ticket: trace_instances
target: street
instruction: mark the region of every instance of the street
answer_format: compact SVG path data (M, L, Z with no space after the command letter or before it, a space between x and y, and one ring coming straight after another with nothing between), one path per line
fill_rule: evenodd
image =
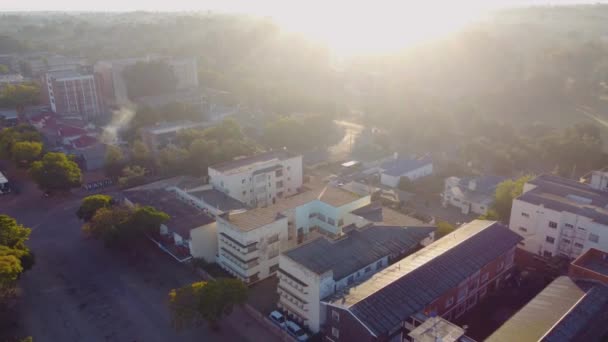
M82 224L75 215L81 199L74 195L63 197L42 198L41 193L30 183L25 183L21 195L9 195L0 197L0 213L9 215L33 230L28 244L36 256L36 263L33 269L25 273L19 282L22 292L19 302L17 322L19 336L33 336L34 341L252 341L272 341L279 340L240 308L222 322L220 332L210 331L206 326L177 332L170 326L170 317L166 304L167 295L170 289L200 280L186 267L178 264L150 244L145 243L131 251L116 251L105 248L101 242L84 238L80 230Z

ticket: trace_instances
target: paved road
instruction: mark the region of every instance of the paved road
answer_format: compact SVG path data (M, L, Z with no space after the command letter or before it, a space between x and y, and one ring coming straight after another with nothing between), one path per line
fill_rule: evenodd
M358 137L364 129L365 127L361 125L354 123L346 121L335 120L334 122L339 126L343 127L345 134L341 141L336 144L332 146L328 149L330 161L339 161L349 159L351 155L352 148Z
M167 294L170 289L198 280L187 268L177 264L150 244L129 253L120 253L106 249L100 242L84 239L80 231L81 224L74 214L81 200L75 196L44 199L30 183L19 196L12 195L0 197L0 213L12 215L21 223L32 228L29 245L37 256L36 266L25 274L19 282L24 294L19 307L22 335L32 335L35 341L245 341L277 341L275 337L240 309L236 311L224 321L220 332L211 332L205 327L179 332L171 328L165 302Z

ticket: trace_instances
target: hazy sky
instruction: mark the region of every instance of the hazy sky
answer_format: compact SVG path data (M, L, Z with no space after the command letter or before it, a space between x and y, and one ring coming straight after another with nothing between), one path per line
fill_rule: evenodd
M13 10L22 11L33 10L78 11L119 11L140 10L163 11L197 10L234 11L274 16L279 15L286 10L290 11L294 8L316 7L320 10L329 3L347 6L364 3L375 6L382 6L386 3L395 3L389 0L367 1L322 0L318 1L272 0L0 0L0 10ZM463 6L481 8L498 7L516 5L533 5L556 4L587 3L606 2L604 1L548 0L440 0L423 1L403 0L399 2L400 7L414 7L421 3L431 2L438 5L456 2Z

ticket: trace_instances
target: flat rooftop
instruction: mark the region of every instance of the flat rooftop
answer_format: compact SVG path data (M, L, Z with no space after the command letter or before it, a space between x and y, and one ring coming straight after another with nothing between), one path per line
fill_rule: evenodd
M329 271L333 271L334 280L339 280L388 255L398 255L406 251L413 250L419 246L420 242L429 236L436 229L432 227L410 227L388 226L370 226L360 229L353 229L337 240L331 240L325 237L320 237L284 253L289 258L319 275Z
M604 224L608 224L608 193L594 189L585 184L557 176L543 174L528 182L537 187L522 194L517 199L537 205L542 205L552 210L569 212L590 218L599 223Z
M604 276L608 277L608 253L601 251L597 249L591 248L581 255L574 261L573 260L572 265L587 269L600 274Z
M599 331L608 332L606 324L608 320L608 287L601 285L591 285L587 283L578 283L566 276L561 276L556 279L490 336L486 341L491 342L536 341L590 341L584 335L591 332L595 335ZM594 340L602 335L593 336Z
M474 220L426 247L379 272L366 281L342 295L331 299L329 304L349 311L371 331L378 335L389 331L439 297L456 287L465 279L485 265L512 249L522 238L501 224L494 221Z
M202 211L190 205L179 200L175 194L169 191L162 189L131 189L123 192L124 197L136 204L153 207L168 214L171 218L165 224L170 230L176 232L185 239L189 239L191 230L211 223L216 220L206 214Z
M192 196L201 199L202 201L215 208L222 211L229 211L245 209L247 208L244 204L237 200L216 189L205 189L188 192Z
M383 206L378 202L373 202L373 203L355 210L350 213L361 217L378 225L395 226L429 226L422 221L413 217L404 214L392 209Z
M228 221L233 225L244 231L252 230L269 224L283 217L282 213L315 200L319 200L335 207L340 207L362 197L341 188L328 185L324 186L313 186L313 188L303 187L301 193L279 199L274 204L267 207L253 209L238 213L230 213Z
M273 160L281 161L298 156L285 150L277 150L275 151L270 151L246 157L239 158L229 161L211 166L210 168L223 173L230 173L228 174L244 172L254 168L259 164L263 164Z

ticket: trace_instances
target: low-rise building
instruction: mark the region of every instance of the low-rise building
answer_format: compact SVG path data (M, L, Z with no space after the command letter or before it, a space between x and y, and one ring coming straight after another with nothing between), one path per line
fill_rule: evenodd
M435 227L415 227L381 226L370 225L359 229L352 229L336 240L320 237L279 255L278 291L280 296L278 307L287 313L291 319L306 326L313 332L318 332L325 319L320 307L321 300L353 286L399 259L419 249L422 245L422 241L433 239Z
M284 150L279 150L262 153L252 156L237 159L208 167L208 173L211 184L217 189L251 207L264 207L275 203L282 198L298 193L303 181L302 172L302 156L293 154Z
M141 138L151 152L155 154L161 149L173 143L175 138L180 131L191 129L205 128L211 125L209 123L201 122L194 122L185 120L183 121L158 123L154 125L143 127L140 131Z
M343 235L343 228L353 224L359 228L370 222L349 212L371 203L370 195L361 197L340 188L327 185L311 189L305 188L298 194L284 198L270 206L246 210L237 210L226 212L218 217L218 240L219 251L218 264L247 283L251 283L265 278L275 273L278 269L279 253L289 248L320 235L335 237Z
M473 307L489 293L497 290L511 275L514 263L514 255L517 244L522 238L499 223L493 221L475 220L463 226L419 251L374 274L371 278L341 294L323 302L326 320L324 335L327 341L400 341L406 339L409 333L432 316L440 316L448 320L456 319Z
M482 176L480 177L449 177L445 179L444 188L442 195L442 204L445 208L449 205L459 208L463 214L475 213L481 215L485 215L488 209L494 200L494 196L496 188L506 178L495 176Z
M556 255L560 255L573 259L591 248L608 251L608 192L595 189L586 184L552 175L541 175L525 184L521 195L513 200L509 229L519 234L524 238L519 247L529 252L549 258Z
M383 185L395 188L399 186L399 183L402 177L406 177L411 181L433 174L433 164L430 158L424 157L416 159L412 158L401 158L396 155L393 159L384 162L380 167L380 180Z
M570 264L568 274L572 279L593 280L598 281L608 285L608 252L604 252L593 248L591 248L576 259Z
M168 221L162 224L158 235L151 236L162 249L181 262L194 258L202 258L209 262L214 262L218 253L217 240L217 227L215 219L193 206L185 204L179 200L169 184L158 183L129 189L123 192L125 203L133 205L151 206L166 213L171 217Z
M550 342L567 341L603 341L608 333L608 286L595 283L583 282L577 282L567 276L561 276L556 279L490 336L486 341L491 342L536 341Z

